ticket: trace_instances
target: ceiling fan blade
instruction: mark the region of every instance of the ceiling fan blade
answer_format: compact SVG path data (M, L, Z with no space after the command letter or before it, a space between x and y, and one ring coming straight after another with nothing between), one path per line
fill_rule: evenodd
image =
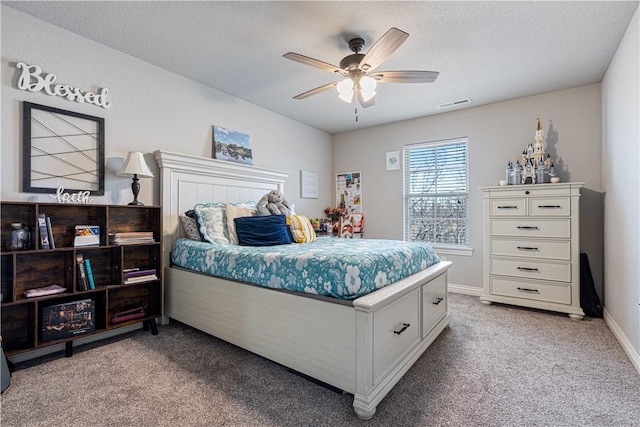
M389 83L429 83L434 82L437 78L440 72L430 71L419 71L404 70L400 71L382 71L371 74L370 76L380 82Z
M336 86L338 82L333 82L310 90L293 97L295 99L304 99L306 98L325 91L330 89Z
M284 53L283 57L300 63L318 68L327 71L343 75L347 74L344 70L336 66L316 59L292 52L289 52L285 54Z
M363 108L368 108L375 105L375 96L371 98L367 101L364 101L362 94L360 90L356 88L356 93L357 99L360 104Z
M399 48L409 35L409 34L394 27L389 30L375 42L360 62L360 68L364 71L369 71L374 69L384 62L393 52Z

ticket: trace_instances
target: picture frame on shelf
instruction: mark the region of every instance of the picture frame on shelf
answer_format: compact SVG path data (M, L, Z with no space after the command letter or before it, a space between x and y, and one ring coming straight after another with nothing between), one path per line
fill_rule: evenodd
M88 192L93 195L104 195L105 182L105 133L104 118L37 104L24 101L23 106L23 192L32 193L56 193L58 188L63 188L70 192Z
M250 139L250 135L218 126L214 125L212 131L212 148L213 158L215 159L248 165L253 165L253 160Z

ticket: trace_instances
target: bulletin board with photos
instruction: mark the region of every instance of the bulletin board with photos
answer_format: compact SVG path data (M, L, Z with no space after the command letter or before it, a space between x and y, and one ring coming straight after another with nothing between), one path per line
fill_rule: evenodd
M354 171L352 172L345 172L336 174L336 206L345 209L347 213L362 213L362 175L360 171Z

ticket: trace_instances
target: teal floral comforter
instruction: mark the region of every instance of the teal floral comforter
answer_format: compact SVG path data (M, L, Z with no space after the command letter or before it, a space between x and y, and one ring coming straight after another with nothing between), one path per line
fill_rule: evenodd
M371 239L321 238L311 243L258 247L231 245L219 245L187 239L177 239L172 255L174 265L223 278L260 285L266 287L327 296L343 299L354 299L400 280L439 262L437 255L431 246L426 243Z

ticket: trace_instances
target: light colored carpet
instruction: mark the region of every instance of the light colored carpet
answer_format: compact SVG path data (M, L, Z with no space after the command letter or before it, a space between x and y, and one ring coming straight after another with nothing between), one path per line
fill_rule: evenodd
M162 326L158 337L141 330L122 336L76 348L73 358L65 358L62 353L18 364L10 386L2 395L0 420L3 427L26 426L316 426L640 426L640 376L602 319L570 320L566 315L499 305L485 306L475 297L450 293L451 323L381 404L371 421L359 421L352 409L352 395L336 393L293 374L281 366L179 323Z

